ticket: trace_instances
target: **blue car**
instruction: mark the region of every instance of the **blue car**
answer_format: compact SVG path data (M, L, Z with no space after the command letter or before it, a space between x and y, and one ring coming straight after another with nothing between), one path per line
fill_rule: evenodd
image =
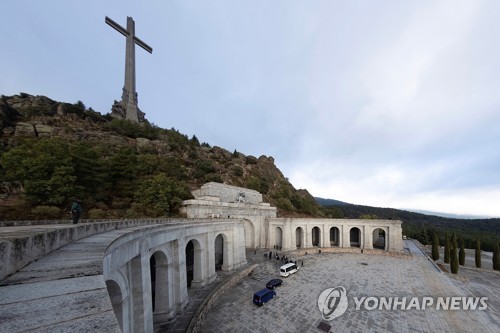
M268 301L273 298L276 297L276 293L274 290L270 290L266 288L259 291L254 294L253 299L253 303L259 306L261 306Z
M269 289L273 290L274 289L278 286L282 285L283 281L284 280L278 279L272 279L266 284L266 288Z

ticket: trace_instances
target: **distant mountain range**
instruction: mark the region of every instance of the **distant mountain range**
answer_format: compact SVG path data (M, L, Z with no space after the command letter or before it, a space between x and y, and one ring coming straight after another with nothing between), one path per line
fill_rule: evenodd
M328 199L315 197L316 202L324 208L325 217L334 218L365 219L383 219L402 220L402 224L403 234L411 238L415 238L425 244L429 243L434 233L437 233L442 244L446 235L450 236L455 232L459 237L463 237L467 248L474 248L478 237L481 241L482 250L492 251L496 243L500 242L500 218L480 217L476 216L464 215L448 214L430 211L421 211L405 209L382 208L352 204L333 199Z
M400 210L404 211L417 213L426 215L443 217L447 218L462 219L488 219L493 217L491 216L479 215L459 214L455 214L439 212L424 210L420 210L408 208L400 209ZM319 205L327 207L328 206L337 206L352 205L356 204L347 203L339 200L322 198L318 197L313 197Z
M343 205L350 205L352 204L348 203L333 199L327 199L318 197L314 197L314 198L318 204L322 206Z
M450 218L461 219L486 219L493 218L492 216L480 215L459 214L455 214L438 212L424 210L404 209L408 211L409 211L423 214L428 215L444 217Z

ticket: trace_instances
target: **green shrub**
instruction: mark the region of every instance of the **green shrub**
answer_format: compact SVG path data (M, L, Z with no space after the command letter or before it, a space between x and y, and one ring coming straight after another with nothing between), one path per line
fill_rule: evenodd
M259 192L261 191L261 185L260 180L259 178L255 176L252 176L248 178L245 185L246 188L252 189Z
M244 171L242 167L238 166L234 166L233 168L232 166L232 169L234 176L238 177L242 177L244 173Z
M88 218L91 219L103 219L108 217L106 211L102 209L98 208L93 208L88 211Z
M60 208L53 206L40 205L40 206L33 207L31 211L32 213L36 219L57 219L61 217L61 212Z
M293 206L291 202L288 198L280 198L276 200L276 207L283 210L289 211L293 211Z
M207 182L212 182L223 183L223 180L220 175L212 173L211 174L207 174L204 178L204 181Z
M439 259L439 238L436 232L433 234L432 247L432 259L435 261Z
M451 244L450 263L450 269L452 274L458 274L459 264L456 235L454 232L451 239Z
M463 236L461 236L460 241L459 258L459 264L462 266L466 265L465 264L465 255L466 257L465 250L465 246Z
M475 259L475 264L477 268L481 268L481 243L479 237L476 242Z
M151 140L158 139L161 131L159 128L152 125L146 122L141 124L136 123L129 120L115 118L110 121L104 124L104 129L118 134L124 136L135 138L141 137L151 139Z
M450 250L451 250L449 237L447 233L445 238L444 255L444 263L450 263Z
M493 269L496 270L500 270L500 245L497 243L495 246L492 259L493 261Z

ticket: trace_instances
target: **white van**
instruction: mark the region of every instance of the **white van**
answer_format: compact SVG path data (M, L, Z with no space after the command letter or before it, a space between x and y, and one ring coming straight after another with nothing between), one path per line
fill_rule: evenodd
M292 274L298 271L299 268L293 263L289 263L280 267L280 276L287 277L291 274Z

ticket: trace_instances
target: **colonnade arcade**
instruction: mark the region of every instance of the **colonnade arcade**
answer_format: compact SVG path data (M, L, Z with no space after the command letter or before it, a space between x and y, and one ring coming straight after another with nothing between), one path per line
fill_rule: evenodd
M277 248L288 251L304 248L310 248L317 247L321 248L332 247L356 247L366 249L379 249L389 251L395 249L400 251L400 221L384 220L370 220L324 219L294 219L277 218L270 220L268 228L269 236L268 248Z

